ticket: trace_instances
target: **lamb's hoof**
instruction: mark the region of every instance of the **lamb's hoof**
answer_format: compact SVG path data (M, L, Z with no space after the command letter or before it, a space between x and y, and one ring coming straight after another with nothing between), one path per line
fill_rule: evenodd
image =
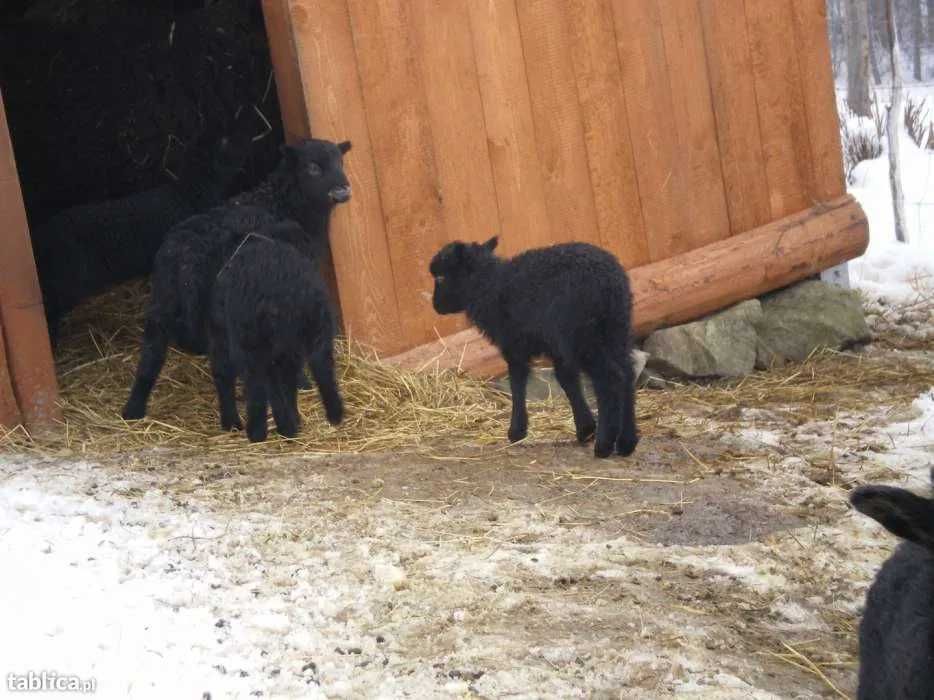
M229 432L242 431L243 427L242 421L238 417L237 419L224 421L221 422L221 427L223 431Z
M124 420L137 420L142 419L145 415L145 408L129 402L124 408L121 414Z
M613 452L613 442L606 444L599 442L595 444L594 453L595 457L600 458L606 458L610 456Z
M253 443L258 442L264 442L267 438L267 428L265 423L258 427L249 427L248 425L247 434L248 440Z
M521 441L527 437L527 428L523 427L524 428L510 428L508 432L508 438L511 443L515 443Z
M277 424L276 429L278 434L282 437L290 439L294 438L298 435L299 431L299 427L296 425L292 425L278 426Z
M327 408L326 411L326 418L329 424L336 426L342 423L344 416L344 409L342 404L335 407Z
M634 436L618 440L616 447L616 452L623 457L631 455L634 451L639 441L638 436Z
M635 432L631 435L620 435L619 438L616 442L616 453L625 457L627 457L633 453L639 443L639 434Z
M297 378L297 386L298 390L305 391L313 389L313 386L310 380L307 376L304 371L299 371Z
M596 423L592 421L584 425L577 427L576 432L578 442L582 444L587 442L594 437L596 430Z

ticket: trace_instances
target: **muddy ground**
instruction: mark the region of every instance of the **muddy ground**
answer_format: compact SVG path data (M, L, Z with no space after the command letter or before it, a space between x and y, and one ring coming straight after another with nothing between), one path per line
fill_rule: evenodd
M649 432L632 458L597 460L572 437L515 445L434 444L415 453L313 454L282 457L192 456L159 449L91 461L89 469L70 468L74 461L14 459L8 477L23 469L37 470L46 484L71 479L69 488L137 514L120 523L164 539L164 570L192 576L191 595L175 605L206 606L237 651L205 677L205 690L222 681L233 696L299 697L313 689L327 697L664 697L683 694L706 697L852 698L855 691L858 619L867 584L895 543L881 529L847 508L847 490L866 481L899 482L921 490L934 457L934 420L928 412L932 387L917 379L930 376L932 358L928 348L879 343L838 360L850 364L861 355L898 368L887 381L875 381L857 409L851 391L834 410L834 395L822 395L820 411L811 403L758 402L757 406L685 403L675 429ZM266 604L285 620L272 633L250 617ZM191 531L164 525L162 511L191 516Z

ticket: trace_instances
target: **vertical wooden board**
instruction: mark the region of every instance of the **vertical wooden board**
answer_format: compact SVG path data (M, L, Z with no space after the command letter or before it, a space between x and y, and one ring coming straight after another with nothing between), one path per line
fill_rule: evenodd
M691 226L684 234L692 250L729 236L730 227L705 55L699 10L696 2L681 0L658 0L670 84L673 113L678 140L678 152L685 162L686 198L680 205L686 209Z
M828 33L826 0L793 0L797 54L807 116L808 129L814 173L813 189L811 195L814 200L825 201L841 196L846 190L833 71Z
M301 79L289 14L288 0L262 0L262 6L271 61L273 65L282 121L286 141L290 143L308 136L310 132Z
M22 423L22 417L16 399L9 371L6 350L4 331L0 322L0 427L11 429Z
M745 5L766 171L769 187L772 218L779 218L807 208L811 202L809 195L813 181L807 119L795 47L795 35L791 0L746 0Z
M420 61L414 49L411 4L406 0L348 0L350 10L369 130L371 137L396 290L407 346L416 345L453 331L460 320L456 317L439 317L424 297L433 287L427 263L445 240L440 188L434 160L432 137Z
M2 95L0 93L0 325L2 325L6 367L20 416L29 428L48 428L60 415L57 384L53 359L27 222ZM6 387L0 387L6 394Z
M483 240L499 232L499 213L487 143L481 98L467 8L465 2L448 0L412 0L412 35L415 51L420 60L444 225L442 236L445 241L458 240L472 241ZM467 327L466 319L461 316L435 316L438 334L445 334ZM431 310L430 301L422 299L422 305Z
M737 234L765 224L772 218L757 110L757 102L746 28L744 0L700 0L700 11L721 164L725 184L731 234Z
M483 109L466 4L461 0L412 0L413 37L421 62L430 128L440 189L446 240L483 240L499 232L499 215L484 122Z
M649 251L643 220L631 138L616 43L612 11L609 0L568 0L567 15L570 51L578 91L591 179L602 245L619 257L624 266L632 268L649 262Z
M544 186L537 154L527 78L523 56L515 0L469 0L470 26L474 47L490 157L496 188L502 234L500 246L504 254L510 254L533 247L548 245L553 239Z
M518 0L517 8L522 47L529 89L539 164L542 172L548 210L552 223L553 242L576 240L598 244L600 236L583 132L583 121L573 69L570 60L570 46L567 28L567 8L565 0Z
M312 133L337 140L351 140L352 148L343 161L353 191L350 203L336 207L332 220L330 246L340 293L340 301L345 333L389 355L409 347L403 335L372 150L356 63L354 43L346 0L292 0L290 7L291 25Z
M311 132L305 103L304 92L292 29L290 23L288 0L261 0L271 60L275 77L275 86L286 143L293 143L309 136ZM325 250L319 259L319 268L335 302L335 310L342 316L339 288L330 251Z
M632 142L650 256L653 262L691 249L691 242L685 233L688 227L684 206L686 192L685 163L677 147L677 129L674 116L667 62L658 3L641 0L613 0L614 21Z

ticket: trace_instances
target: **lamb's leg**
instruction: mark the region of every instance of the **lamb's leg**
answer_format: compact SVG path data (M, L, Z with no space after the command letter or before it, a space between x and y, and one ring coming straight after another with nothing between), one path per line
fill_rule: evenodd
M327 419L330 424L337 425L342 422L344 413L343 402L338 389L334 368L333 347L331 343L326 343L311 355L310 362L312 373L319 390L320 397L324 406Z
M313 386L304 369L304 366L300 364L297 373L296 382L297 380L297 389L304 391L312 389Z
M616 444L616 452L624 457L633 453L639 440L635 414L635 376L628 348L619 369L622 376L620 402L620 429Z
M267 389L269 378L266 373L258 371L254 368L249 368L245 374L244 380L247 405L247 435L250 442L257 442L264 441L267 437L268 430L267 425Z
M592 380L597 399L598 409L597 428L594 452L596 457L605 458L613 452L619 434L620 424L620 410L621 380L611 363L611 359L605 350L598 350L587 369Z
M236 371L231 358L226 333L223 329L218 329L213 333L210 356L212 374L219 403L221 429L226 431L237 430L242 430L243 426L237 410L235 394Z
M583 395L580 379L580 373L578 369L556 359L554 363L555 376L567 396L572 409L578 442L583 443L593 437L596 427L595 419Z
M298 408L298 386L292 379L285 385L285 406L289 413L291 423L295 428L295 435L299 432L302 424L302 420Z
M530 370L528 358L507 358L510 386L512 398L512 410L510 426L508 433L509 442L516 442L525 438L528 430L528 417L526 405L526 391Z
M144 330L140 359L131 392L122 413L122 417L127 420L141 419L146 413L147 401L164 364L168 345L168 337L162 324L152 319L147 319Z
M296 377L298 373L292 364L278 366L273 369L270 385L269 399L278 434L288 438L293 438L298 434L299 426L296 402Z

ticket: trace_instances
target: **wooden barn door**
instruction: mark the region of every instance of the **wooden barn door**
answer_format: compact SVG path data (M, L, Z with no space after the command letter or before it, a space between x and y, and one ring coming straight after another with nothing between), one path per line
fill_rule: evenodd
M0 426L9 429L21 424L31 429L48 427L59 414L54 366L33 257L27 222L3 100L0 92Z

